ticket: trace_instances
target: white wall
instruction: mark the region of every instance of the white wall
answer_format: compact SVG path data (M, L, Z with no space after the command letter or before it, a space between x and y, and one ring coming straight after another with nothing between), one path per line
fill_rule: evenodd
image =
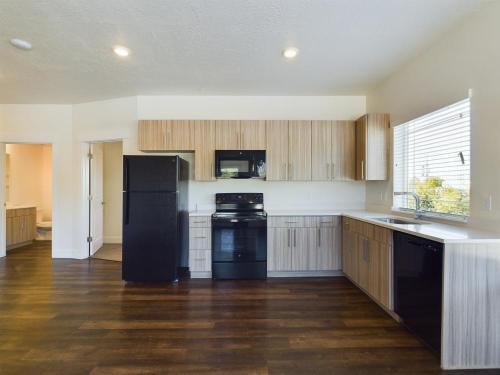
M72 234L73 226L72 206L74 201L72 184L73 176L72 151L72 107L67 105L0 105L0 143L23 143L52 144L52 166L53 170L52 191L53 201L52 210L53 234L52 253L54 257L69 258L79 256L74 251ZM0 202L5 202L4 190L0 189ZM5 234L2 230L0 243L3 243ZM0 256L4 255L4 245L0 249ZM0 217L4 226L5 222L4 218Z
M51 145L23 144L8 144L6 147L6 152L9 156L10 164L9 193L6 200L7 206L20 206L31 205L37 207L41 216L39 220L50 221L52 217L51 200L51 184L52 180L51 175Z
M104 243L122 243L122 183L123 179L122 167L123 149L122 142L105 142L103 145L103 171L104 203L104 215L103 219L104 227Z
M500 231L500 182L498 164L500 160L500 121L498 116L500 99L500 2L491 2L451 31L424 53L407 64L374 89L368 97L368 111L390 112L393 125L396 125L467 97L469 88L473 90L471 114L472 119L471 148L472 153L471 168L471 215L468 226ZM371 208L388 210L392 203L392 182L367 183L367 205ZM487 210L485 203L490 194L493 199L493 211ZM380 200L381 195L386 198Z

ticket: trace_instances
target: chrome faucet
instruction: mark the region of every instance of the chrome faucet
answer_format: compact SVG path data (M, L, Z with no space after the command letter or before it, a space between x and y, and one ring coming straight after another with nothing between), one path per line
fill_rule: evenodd
M421 205L421 201L419 195L413 192L393 192L394 196L412 196L415 200L415 207L416 205L415 212L415 218L420 220L423 214L420 207Z

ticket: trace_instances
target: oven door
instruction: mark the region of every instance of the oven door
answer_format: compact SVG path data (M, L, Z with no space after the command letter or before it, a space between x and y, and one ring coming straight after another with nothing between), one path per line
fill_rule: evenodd
M267 261L267 221L265 217L240 217L238 218L212 218L212 247L213 251L212 258L213 262L242 262Z

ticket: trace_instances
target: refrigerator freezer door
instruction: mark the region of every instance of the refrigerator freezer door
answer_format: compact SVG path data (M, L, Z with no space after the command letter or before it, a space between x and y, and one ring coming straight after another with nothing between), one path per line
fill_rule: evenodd
M135 192L123 192L124 209L123 222L123 280L137 282L160 281L172 281L177 279L178 257L178 248L179 244L178 229L177 193Z
M179 158L175 156L124 156L124 174L123 172L124 183L123 190L131 192L136 191L154 191L175 192L178 188L178 168Z

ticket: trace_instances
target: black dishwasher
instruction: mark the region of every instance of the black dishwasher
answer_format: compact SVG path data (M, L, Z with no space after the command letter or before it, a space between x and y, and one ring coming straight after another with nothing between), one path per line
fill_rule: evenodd
M399 232L394 232L394 294L395 310L407 328L421 338L430 348L439 353L441 346L442 285L443 265L443 244L433 241Z

